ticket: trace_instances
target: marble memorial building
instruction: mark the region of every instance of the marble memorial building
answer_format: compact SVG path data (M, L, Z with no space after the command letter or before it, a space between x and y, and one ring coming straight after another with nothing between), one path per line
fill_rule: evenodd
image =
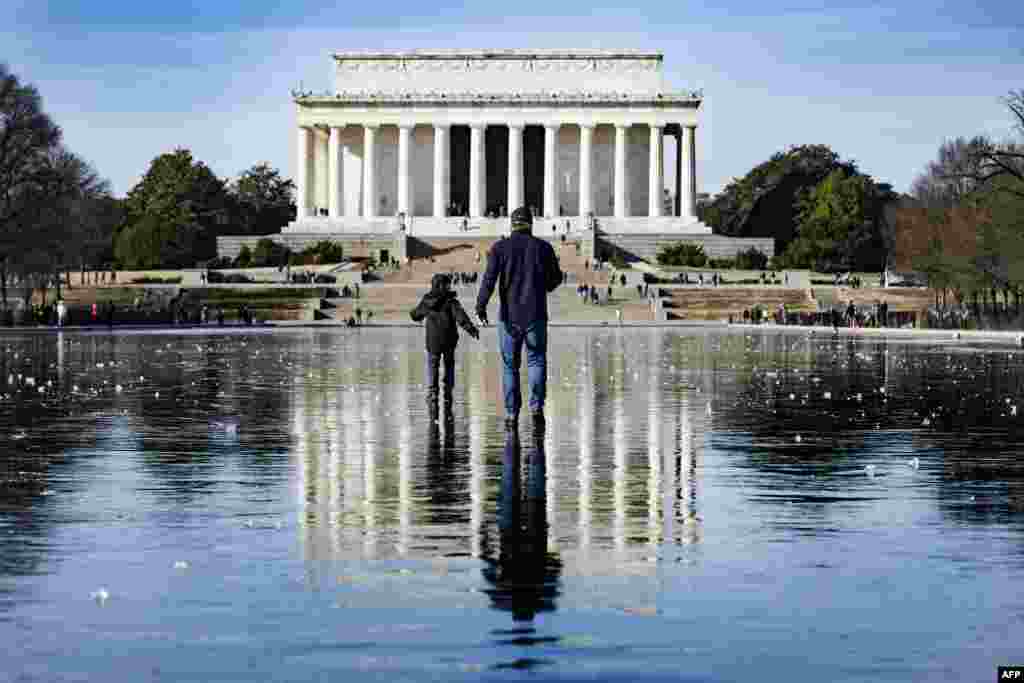
M477 50L456 49L391 52L342 52L334 55L334 91L327 93L294 92L298 219L284 228L284 234L393 234L404 229L410 235L452 235L467 228L482 236L506 231L509 211L523 204L534 208L541 224L581 232L593 228L612 233L711 234L696 218L697 175L695 149L701 93L669 90L664 81L662 54L635 50ZM675 188L665 188L666 163L675 164Z

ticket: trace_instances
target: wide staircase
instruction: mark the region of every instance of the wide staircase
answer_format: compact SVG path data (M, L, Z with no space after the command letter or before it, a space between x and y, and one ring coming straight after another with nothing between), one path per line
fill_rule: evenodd
M923 311L934 302L934 293L932 289L908 287L896 287L890 288L868 287L857 288L845 287L815 287L813 291L814 297L824 308L834 305L844 308L852 301L856 307L872 307L885 300L891 312L900 312Z
M430 285L424 283L371 284L361 287L359 298L332 296L321 299L313 317L318 320L347 321L359 309L365 322L410 322L409 312L415 307ZM576 284L568 283L557 288L548 298L549 316L552 322L618 322L616 310L622 310L622 321L653 321L654 317L649 302L638 293L635 287L612 286L612 298L601 304L586 303L576 292ZM464 285L453 288L463 306L472 317L479 289L474 285ZM498 295L495 291L488 308L489 319L493 322L498 318Z
M409 240L408 253L410 261L396 270L380 272L381 284L413 284L428 285L434 274L452 272L479 273L481 277L486 267L487 254L499 238L483 237L440 237L427 240ZM553 245L563 271L567 273L569 284L608 284L608 271L594 271L590 269L590 259L584 255L584 251L578 240L570 239L562 242L560 237L553 238L543 237Z
M808 289L773 287L740 287L724 286L719 287L693 287L659 288L663 295L663 306L667 320L725 320L731 315L736 319L741 319L744 310L749 310L758 305L764 307L772 315L782 303L788 312L799 311L815 312L818 306Z

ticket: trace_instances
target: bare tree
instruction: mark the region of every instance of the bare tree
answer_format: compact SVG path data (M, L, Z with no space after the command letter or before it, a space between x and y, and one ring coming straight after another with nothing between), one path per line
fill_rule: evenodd
M1017 142L1011 141L998 144L990 142L977 151L977 158L979 169L971 178L976 181L1017 197L1024 198L1024 146ZM1024 138L1024 89L1011 91L1002 99L1014 119L1014 127L1020 137Z
M990 141L982 135L970 139L959 137L942 142L936 160L929 163L924 172L913 180L909 194L923 206L930 208L950 208L967 203L980 184L978 178L982 171L981 152L991 145Z

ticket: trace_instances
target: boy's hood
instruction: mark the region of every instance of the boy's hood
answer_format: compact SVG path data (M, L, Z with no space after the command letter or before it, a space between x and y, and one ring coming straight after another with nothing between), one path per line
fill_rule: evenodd
M423 297L423 304L432 310L439 311L445 304L449 300L455 297L455 293L451 291L436 290L432 290Z

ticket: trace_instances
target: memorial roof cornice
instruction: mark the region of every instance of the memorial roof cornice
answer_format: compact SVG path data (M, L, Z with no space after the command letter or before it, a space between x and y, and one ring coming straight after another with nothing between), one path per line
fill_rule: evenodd
M614 49L560 48L548 49L510 48L503 49L487 48L451 48L449 49L415 49L391 51L371 50L349 50L334 52L331 56L336 60L385 60L408 59L443 60L476 59L514 59L519 60L532 58L537 59L649 59L664 60L661 52L630 48Z
M363 104L386 105L431 104L440 105L465 104L488 105L536 105L581 104L634 105L639 104L659 106L674 105L699 106L703 99L703 90L645 93L575 91L569 92L562 91L501 93L456 92L401 92L371 91L332 93L314 93L292 90L293 101L301 105L356 105Z

